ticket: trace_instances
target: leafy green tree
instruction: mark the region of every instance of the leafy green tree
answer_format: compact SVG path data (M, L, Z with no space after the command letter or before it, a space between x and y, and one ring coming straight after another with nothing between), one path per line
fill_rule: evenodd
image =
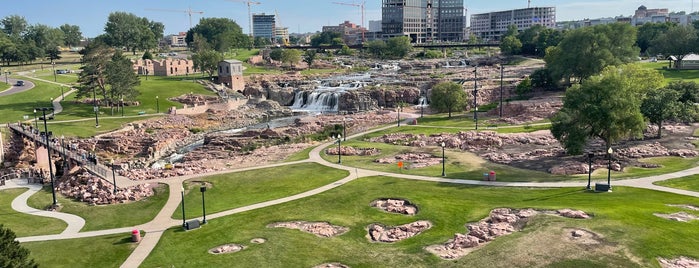
M658 126L657 138L661 138L662 122L671 118L676 117L682 104L678 100L680 94L676 91L660 88L658 89L651 89L646 95L641 105L641 112L650 122Z
M262 37L259 36L254 38L254 46L258 48L262 48L268 46L272 44L270 39L263 37Z
M524 79L516 86L515 91L519 98L523 98L524 96L532 91L532 83L531 78L527 77Z
M346 45L343 45L338 54L341 55L343 55L350 56L354 54L352 50Z
M152 60L154 58L153 54L149 51L145 51L141 58L141 59L146 60Z
M391 58L398 59L406 57L412 50L412 46L410 42L410 38L406 36L402 36L396 37L391 38L386 42L388 51L387 53Z
M467 107L467 95L460 84L452 82L443 82L434 86L431 91L430 98L430 107L440 112L448 112L448 117L451 118L452 111L461 111Z
M39 266L33 261L35 260L29 258L30 251L22 246L19 242L16 241L16 235L8 228L6 228L0 223L0 267L6 267L10 268L14 267L21 268L34 268Z
M106 96L107 90L107 74L106 72L107 66L115 51L106 44L100 41L96 41L89 44L86 48L81 51L83 66L79 69L83 70L79 74L78 81L79 85L76 97L78 99L86 97L92 97L93 95Z
M3 30L6 34L10 36L17 37L23 36L26 32L29 26L25 18L21 16L17 15L11 15L3 18L0 22L2 24Z
M192 59L194 67L195 68L204 72L208 73L209 77L213 77L214 73L218 70L218 63L222 61L224 58L222 54L216 51L212 50L205 50L196 53L192 55Z
M692 81L674 81L667 85L665 89L671 90L677 92L679 96L678 99L680 106L678 107L677 118L678 119L687 123L696 121L699 114L699 109L696 104L699 103L699 85Z
M656 70L643 69L635 65L627 65L619 67L610 66L604 69L601 73L573 86L567 90L563 102L563 107L552 119L551 132L561 143L568 153L574 155L581 154L589 138L598 138L605 142L607 147L623 138L633 137L642 135L645 124L640 108L643 96L651 90L661 86L663 79L662 75Z
M521 42L516 36L512 35L508 35L503 38L500 44L500 48L502 52L506 55L515 55L520 53L522 48L522 44Z
M314 50L307 50L304 55L303 57L303 61L306 63L307 63L309 69L310 69L317 55L317 52Z
M82 37L82 33L79 27L80 26L74 25L64 24L59 27L62 32L63 30L64 41L63 43L68 46L77 46L80 44Z
M664 23L646 23L638 27L638 32L636 44L640 49L640 54L648 54L652 52L649 50L653 41L659 36L669 30L669 28L676 26L675 24L670 22Z
M34 53L30 54L32 60L36 58L42 58L46 57L48 51L56 49L63 44L63 33L60 29L52 28L46 25L38 24L29 27L25 36L24 35L24 40L25 44L29 44L33 45L36 49Z
M287 63L293 68L295 64L297 64L301 59L301 51L294 49L286 49L282 50L282 55L281 60L283 64Z
M366 43L366 45L368 53L376 58L382 59L386 58L386 47L387 47L386 43L382 40L374 40Z
M108 45L119 48L124 47L128 51L134 50L138 45L141 39L139 26L140 20L137 16L131 13L123 12L114 12L109 14L107 22L105 26L105 37Z
M530 75L531 80L531 84L533 88L538 88L542 89L547 90L555 89L556 87L555 82L554 82L548 69L544 68L536 70Z
M109 89L104 97L113 109L113 105L117 103L119 99L123 98L129 100L135 100L140 93L136 90L136 86L140 85L140 80L133 69L133 62L122 54L121 51L117 50L108 62L105 70L106 76L105 82L109 85Z
M342 36L340 33L336 32L322 32L321 34L315 35L311 38L311 46L331 45L336 43L337 42L336 37L340 40L342 40ZM339 45L344 43L344 41L340 41Z
M192 43L194 40L194 35L199 34L208 43L210 48L222 53L227 51L232 48L249 48L253 43L248 36L242 33L242 28L233 20L226 18L203 18L196 26L189 30L185 39L188 44Z
M49 48L46 52L47 53L47 57L51 62L55 62L53 61L63 58L59 55L61 55L61 52L59 48L57 47L51 47L53 48Z
M550 71L554 80L565 79L566 83L570 85L571 79L583 80L598 73L606 67L619 65L635 61L638 55L638 48L634 47L636 39L636 29L629 24L621 23L615 23L578 29L568 32L558 45L547 49L545 58L546 66Z
M281 61L282 59L283 53L283 49L278 48L270 51L269 55L270 59L277 61Z
M683 26L678 26L672 27L665 32L657 36L652 42L653 51L654 51L668 55L673 55L677 57L680 63L680 68L682 63L682 59L687 55L695 51L698 41L697 31L692 25L687 25Z

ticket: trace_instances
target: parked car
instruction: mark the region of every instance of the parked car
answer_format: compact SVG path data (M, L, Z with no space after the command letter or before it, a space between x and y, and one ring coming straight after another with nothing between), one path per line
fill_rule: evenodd
M24 84L25 84L23 80L19 80L16 82L16 86L24 86Z
M70 70L64 69L59 69L61 70L56 70L56 74L66 74L70 73Z
M173 52L171 52L166 55L170 56L177 56L177 53Z

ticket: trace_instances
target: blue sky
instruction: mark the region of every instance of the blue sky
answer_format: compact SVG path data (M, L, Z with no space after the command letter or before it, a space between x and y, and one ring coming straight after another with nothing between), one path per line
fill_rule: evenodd
M66 23L79 26L86 37L93 37L102 33L109 13L117 11L128 12L166 24L165 34L186 31L189 27L189 19L185 10L202 11L204 14L192 14L193 25L202 17L224 17L233 19L243 28L243 32L248 33L248 13L246 5L235 0L150 0L146 1L124 0L61 0L57 1L39 0L1 0L6 3L0 9L0 17L11 15L21 15L31 24L44 24L55 27ZM312 32L319 31L323 25L336 25L347 20L360 24L361 14L358 7L339 5L332 2L358 2L362 0L254 0L262 3L258 5L252 5L252 13L274 14L275 10L279 13L282 25L289 28L290 32ZM693 4L693 0L559 0L532 0L532 6L556 6L558 21L626 15L631 15L641 4L651 8L667 8L671 11L684 11L699 10L699 1ZM465 0L467 15L508 9L523 8L527 7L527 0ZM366 0L365 11L366 26L369 20L381 20L381 0ZM148 9L175 10L177 12L155 11Z

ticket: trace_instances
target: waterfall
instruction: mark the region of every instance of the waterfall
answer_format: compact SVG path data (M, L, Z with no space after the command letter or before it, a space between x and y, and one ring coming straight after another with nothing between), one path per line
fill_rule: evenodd
M337 112L339 107L339 96L343 93L339 91L327 90L317 90L310 92L304 91L300 91L295 94L295 99L291 109L295 111L324 112Z

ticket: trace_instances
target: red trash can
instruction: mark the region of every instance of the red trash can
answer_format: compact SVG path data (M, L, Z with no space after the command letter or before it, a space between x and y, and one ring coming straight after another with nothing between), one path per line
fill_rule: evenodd
M140 242L141 238L140 231L138 229L134 229L132 232L132 242Z
M491 181L495 181L496 179L496 175L495 171L490 171L489 173L488 180Z

